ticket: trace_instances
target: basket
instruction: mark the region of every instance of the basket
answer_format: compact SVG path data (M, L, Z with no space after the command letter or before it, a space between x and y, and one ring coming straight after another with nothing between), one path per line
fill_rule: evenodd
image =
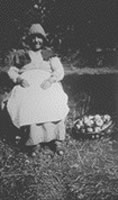
M113 122L110 115L106 114L107 115L101 115L98 114L94 115L86 115L81 118L78 118L78 119L74 121L74 126L73 124L72 132L76 138L91 139L98 139L102 137L110 137L113 131L113 128L115 124Z

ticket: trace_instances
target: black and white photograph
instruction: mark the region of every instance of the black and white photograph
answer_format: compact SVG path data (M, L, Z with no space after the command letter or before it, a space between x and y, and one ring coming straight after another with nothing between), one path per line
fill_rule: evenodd
M118 200L118 0L0 0L0 200Z

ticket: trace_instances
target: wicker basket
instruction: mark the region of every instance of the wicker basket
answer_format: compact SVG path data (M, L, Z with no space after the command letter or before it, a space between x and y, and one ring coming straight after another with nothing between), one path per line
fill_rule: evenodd
M74 126L73 124L72 132L76 138L91 139L98 139L102 137L110 137L113 131L114 125L115 125L112 120L110 116L108 115L95 115L93 116L85 116L74 121ZM105 116L108 116L108 119L105 120ZM97 120L96 116L100 116L99 117ZM83 119L87 119L85 120ZM88 119L88 122L87 120Z

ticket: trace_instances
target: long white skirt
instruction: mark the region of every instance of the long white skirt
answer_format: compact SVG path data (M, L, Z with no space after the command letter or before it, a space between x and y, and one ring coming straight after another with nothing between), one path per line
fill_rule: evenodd
M45 90L40 87L40 86L42 82L50 77L50 73L40 70L30 70L25 72L20 76L29 82L30 86L25 88L24 88L19 85L15 86L12 91L9 100L8 99L7 109L10 116L13 124L18 128L27 125L42 123L61 120L65 119L68 113L69 109L67 104L68 100L68 98L63 89L60 83L53 83L51 87Z

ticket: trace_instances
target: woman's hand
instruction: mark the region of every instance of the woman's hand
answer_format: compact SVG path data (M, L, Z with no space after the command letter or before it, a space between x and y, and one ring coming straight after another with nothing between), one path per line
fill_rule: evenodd
M30 86L27 80L23 79L20 77L18 77L17 80L17 84L18 84L23 87L25 88Z
M40 85L42 89L46 89L50 88L52 84L50 80L48 79L44 81L43 81L41 85Z
M20 84L21 86L25 88L30 86L27 80L23 79L22 80Z

